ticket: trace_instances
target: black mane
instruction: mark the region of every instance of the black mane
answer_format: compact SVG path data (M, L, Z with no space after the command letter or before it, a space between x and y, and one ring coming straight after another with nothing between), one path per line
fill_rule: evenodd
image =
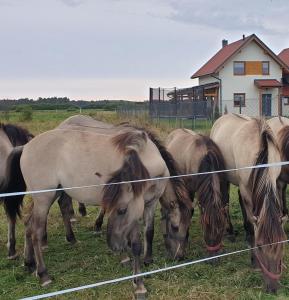
M4 132L5 132L11 143L14 147L26 144L26 143L34 137L29 131L19 126L10 124L2 124L0 125Z

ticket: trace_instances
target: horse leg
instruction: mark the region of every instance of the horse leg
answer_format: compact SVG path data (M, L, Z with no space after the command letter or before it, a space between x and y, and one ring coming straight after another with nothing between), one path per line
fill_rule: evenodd
M286 199L286 192L287 184L283 182L280 182L278 179L277 184L277 186L282 189L281 190L282 194L281 193L283 208L283 215L288 215L288 211Z
M82 217L83 215L83 217L87 215L87 213L85 205L83 203L79 203L79 205L78 210L81 215Z
M244 227L246 234L246 240L250 246L251 244L252 246L252 241L254 237L254 230L253 226L249 221L247 215L247 214L243 201L242 196L239 189L238 188L239 201L243 217Z
M61 212L63 219L65 229L66 233L66 240L72 244L75 244L76 242L75 236L71 225L71 213L72 201L70 196L68 196L64 191L60 196L58 200L58 202Z
M152 253L152 245L154 234L154 214L157 203L157 200L153 200L147 205L145 205L144 212L144 226L145 224L144 233L144 265L148 265L153 262Z
M55 198L51 199L44 197L46 196L40 195L42 196L37 196L37 200L34 201L34 205L30 222L31 222L31 238L35 255L37 276L39 276L41 285L44 286L48 285L51 281L46 268L43 257L41 244L43 236L45 231L45 227L47 222L47 217L50 207L53 202Z
M8 252L8 259L11 260L16 259L18 255L17 256L16 251L15 244L16 246L15 230L16 218L14 218L10 217L7 213L8 229L8 240L7 244Z
M29 273L33 273L34 272L36 268L36 264L35 259L34 252L31 235L32 231L32 227L31 229L32 223L32 214L30 214L30 215L26 221L25 224L25 238L24 257L24 265L27 270Z
M140 229L138 224L136 224L132 230L130 237L132 254L133 256L133 274L138 274L141 272L140 265L141 265L140 261L140 257L142 249L141 237L140 233ZM146 294L147 291L144 285L142 277L138 277L133 280L135 288L135 295L137 299L144 298Z
M95 222L94 228L96 233L97 233L101 232L101 228L102 226L105 213L105 209L103 208L101 208L99 213Z
M246 233L246 239L248 243L249 247L254 247L255 242L255 238L254 227L252 221L250 221L249 217L251 212L252 215L252 207L251 202L247 200L249 196L246 193L244 189L242 193L242 187L241 185L238 191L239 195L239 200L244 220L244 226ZM255 269L259 269L260 267L258 261L255 256L254 250L251 250L251 264L254 270ZM246 197L245 195L247 195L247 199Z
M231 220L229 210L229 205L230 185L231 184L227 183L228 186L227 187L228 192L227 197L227 204L225 208L225 212L226 224L226 234L229 241L234 242L235 240L235 233Z

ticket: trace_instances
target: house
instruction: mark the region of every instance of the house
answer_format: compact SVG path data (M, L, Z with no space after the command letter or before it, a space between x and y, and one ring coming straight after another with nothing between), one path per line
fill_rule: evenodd
M222 48L207 62L190 77L199 79L199 86L194 88L202 91L204 97L207 101L211 100L214 108L218 107L220 113L228 112L241 113L253 116L263 115L268 116L289 114L289 49L285 49L278 56L254 34L252 34L239 40L229 44L227 40L222 40Z
M283 84L281 91L282 99L283 111L283 115L289 116L289 74L288 69L283 69L282 80L282 86ZM289 48L282 50L280 54L278 56L287 66L289 69Z

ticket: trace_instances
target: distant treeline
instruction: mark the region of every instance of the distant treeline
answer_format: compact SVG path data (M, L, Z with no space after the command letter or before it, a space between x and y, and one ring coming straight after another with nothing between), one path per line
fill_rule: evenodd
M103 100L95 101L75 100L71 100L66 97L55 97L43 98L39 97L37 100L25 98L15 99L0 99L0 110L4 111L13 110L18 110L24 107L30 107L34 110L46 110L65 109L67 110L86 109L116 110L122 106L131 107L136 106L140 106L144 105L144 102L138 102L122 100Z

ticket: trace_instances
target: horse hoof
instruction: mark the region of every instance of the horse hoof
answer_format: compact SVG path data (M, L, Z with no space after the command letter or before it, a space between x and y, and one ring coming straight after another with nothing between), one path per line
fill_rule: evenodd
M6 258L9 260L14 260L18 258L19 256L17 253L13 255L10 255Z
M147 266L153 263L153 258L151 257L147 257L149 258L144 258L144 265Z
M49 285L52 281L51 279L48 279L46 280L42 283L41 284L42 287L45 287Z
M94 235L98 236L102 234L101 228L100 230L96 230L96 228L93 233Z
M129 266L131 262L131 261L130 257L126 257L122 259L120 263L121 263L122 266Z
M145 300L147 297L147 292L146 288L142 287L144 288L138 288L135 292L135 299L138 300Z
M41 247L42 251L44 251L48 249L48 245L42 245Z

